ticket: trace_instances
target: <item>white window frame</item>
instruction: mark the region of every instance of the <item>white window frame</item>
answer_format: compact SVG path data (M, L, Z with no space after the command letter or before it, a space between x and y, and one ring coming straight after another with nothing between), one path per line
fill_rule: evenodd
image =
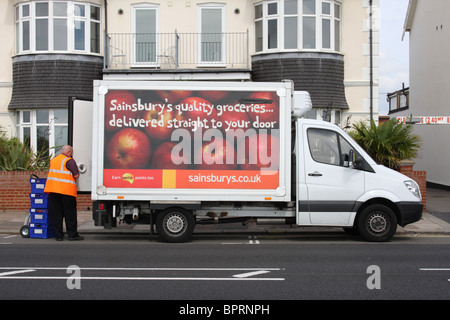
M256 3L253 8L254 16L254 26L255 30L254 37L254 48L255 52L264 52L264 7L263 9L264 3ZM260 38L257 38L257 32L256 23L260 22L262 30L261 31L261 50L257 50L257 43L256 41ZM256 18L256 9L257 5L261 7L261 15L260 17Z
M21 142L25 144L23 130L25 128L30 128L30 148L35 152L39 151L37 143L37 132L38 126L48 125L49 129L49 133L48 137L49 141L49 153L51 157L56 153L55 146L55 137L56 127L68 127L68 122L60 123L55 123L55 109L22 109L16 111L16 123L17 135ZM48 111L48 123L37 123L37 110L44 110ZM24 112L30 112L30 122L23 122L23 116Z
M318 3L320 3L320 0L315 0L315 13L313 14L307 13L303 11L303 0L301 0L300 3L301 7L300 9L302 20L300 28L301 32L298 37L301 39L301 46L298 46L303 50L309 50L313 51L317 50L317 44L320 43L321 39L321 28L319 29L320 18L320 14L318 18L318 7L319 9ZM313 48L303 48L304 44L303 23L303 19L306 17L310 17L315 19L315 47Z
M79 3L71 3L70 5L69 12L73 12L70 18L69 22L69 26L73 26L72 32L69 31L69 34L72 38L70 42L73 46L73 51L78 52L87 52L90 47L90 23L88 23L87 14L90 13L90 6L87 10L87 6L84 6L84 15L80 16L76 15L75 6L82 6L85 4ZM75 28L77 22L80 23L80 22L84 23L84 44L83 49L76 49Z
M16 55L24 54L63 53L79 53L95 55L102 55L101 51L97 53L91 51L91 22L100 23L101 25L101 20L91 19L90 14L91 6L101 8L100 6L88 3L69 1L29 1L17 4L15 8L16 18L15 16L16 48ZM67 50L54 50L54 19L61 19L61 16L55 16L53 8L55 2L63 2L67 3L67 28ZM47 50L36 50L36 21L41 18L36 16L36 3L44 3L48 3L48 32L48 42ZM84 32L84 48L81 50L75 48L74 22L83 21L85 25ZM23 24L26 20L29 24L29 50L23 50ZM84 17L75 16L75 5L79 5L84 6ZM23 7L29 6L29 16L23 17ZM102 48L102 40L100 36L99 41L99 48Z
M88 12L89 20L88 18L89 27L90 31L88 35L88 39L90 52L92 54L101 54L102 52L102 34L101 23L102 11L100 6L96 6L92 5L89 8L89 14ZM92 28L91 30L92 23L93 23L99 27L99 37L98 48L98 52L94 52L91 44ZM99 19L97 19L93 18L90 14L92 7L94 7L98 8L99 12Z
M333 45L334 45L333 49L337 52L341 52L342 48L342 5L339 1L334 1L333 6L333 27L333 32L334 40ZM337 34L336 26L336 22L339 22L339 27L338 29L339 33ZM336 13L336 7L338 7L339 11L339 15L337 18ZM338 48L336 48L336 40L338 43Z
M300 13L302 9L298 7L301 3L297 0L296 0L297 4L297 12L295 13L286 13L285 10L284 1L282 1L282 12L283 20L281 24L280 22L280 28L283 28L282 29L279 36L283 37L280 39L281 43L280 48L284 48L282 49L286 51L293 50L298 50L299 46L299 42L301 38L299 33L301 29L300 22L301 24L302 20ZM296 18L297 24L297 28L296 30L297 34L296 41L297 47L295 48L285 48L286 46L285 40L286 34L285 29L286 23L286 19L284 18Z
M256 51L256 32L255 34L254 49L256 53L261 53L299 51L309 51L332 52L340 53L342 49L341 37L342 31L342 2L334 0L315 0L315 14L307 14L303 12L303 0L297 0L297 14L285 14L284 7L284 0L268 0L255 3L254 8L261 4L263 12L262 18L254 19L254 24L258 21L262 21L262 29L263 36L262 51ZM297 17L297 48L293 48L285 49L285 18L289 17ZM303 22L305 17L315 17L315 48L303 48ZM268 39L268 21L272 18L278 18L278 44L277 48L269 48ZM322 23L325 19L330 21L330 48L323 47L323 38L322 34L323 30ZM273 15L268 16L268 4L278 2L278 12L277 16ZM330 14L322 14L322 4L327 2L330 6ZM336 4L340 11L339 18L335 15ZM336 25L338 21L339 31L335 30ZM336 48L336 41L337 39L339 48ZM339 35L339 39L335 38Z
M132 41L132 46L133 50L132 57L132 67L152 67L156 68L159 67L158 55L160 55L160 9L159 5L153 4L138 4L136 5L132 5L132 36L133 34ZM146 10L151 11L151 10L155 11L155 40L156 44L155 57L155 61L150 61L138 62L136 55L138 51L136 45L136 36L137 32L136 27L136 12L140 10Z
M199 67L226 67L226 40L225 36L226 28L226 4L207 4L199 4L197 8L198 12L198 23L197 27L198 31L198 43L197 48L198 56L197 63ZM205 9L221 9L221 20L222 18L221 29L222 34L221 41L221 59L216 61L202 61L202 11Z
M284 26L280 28L280 22L282 14L280 14L280 10L284 10L280 4L284 4L284 1L269 1L264 4L263 9L263 21L264 19L263 28L263 33L265 36L263 41L263 45L267 50L268 52L273 51L278 51L281 47L280 40L284 41ZM269 21L276 21L277 35L276 43L275 47L269 48L269 37L268 39L269 31ZM277 4L277 13L269 15L268 8L272 4ZM265 45L264 43L265 40Z

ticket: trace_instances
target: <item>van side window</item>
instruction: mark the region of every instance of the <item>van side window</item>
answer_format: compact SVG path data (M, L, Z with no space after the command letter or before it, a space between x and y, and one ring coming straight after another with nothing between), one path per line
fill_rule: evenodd
M343 166L344 164L344 159L343 155L348 155L350 150L352 149L351 145L339 134L333 131L322 129L315 129L311 128L307 131L309 147L311 155L314 161L325 164Z

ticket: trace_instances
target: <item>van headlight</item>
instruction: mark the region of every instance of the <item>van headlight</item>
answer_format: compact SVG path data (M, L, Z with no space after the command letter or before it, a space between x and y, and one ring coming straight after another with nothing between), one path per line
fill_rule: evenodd
M404 183L408 190L416 197L420 199L421 198L420 189L418 185L413 181L411 180L406 180L408 181L404 181Z

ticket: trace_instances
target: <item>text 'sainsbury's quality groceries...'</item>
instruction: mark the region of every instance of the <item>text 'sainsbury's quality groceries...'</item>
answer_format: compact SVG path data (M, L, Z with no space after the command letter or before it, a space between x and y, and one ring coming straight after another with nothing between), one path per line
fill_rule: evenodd
M109 90L105 97L105 145L104 182L106 187L150 188L245 188L248 183L250 188L265 189L274 189L278 187L279 141L279 99L276 93L267 91L257 92L236 91L217 94L220 98L215 98L214 93L207 91L169 91ZM227 175L220 174L220 170L239 171L239 175L228 171ZM208 96L214 103L202 97Z

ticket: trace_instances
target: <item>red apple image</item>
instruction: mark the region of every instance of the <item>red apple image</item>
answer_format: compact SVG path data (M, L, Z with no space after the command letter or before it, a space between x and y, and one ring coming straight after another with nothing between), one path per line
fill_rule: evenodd
M112 167L118 169L120 168L125 169L135 169L144 168L150 159L151 153L151 142L145 133L139 130L131 128L127 128L121 130L114 134L114 135L109 142L107 147L106 156Z
M155 93L165 102L171 103L173 104L185 98L189 97L192 93L192 91L184 90L159 90Z
M163 141L164 140L169 140L173 129L167 124L175 118L181 121L182 116L178 114L175 110L170 111L169 109L165 109L160 115L159 112L159 107L154 110L145 111L143 115L143 120L149 121L147 126L146 126L145 130L151 139Z
M259 110L249 111L248 114L250 118L253 122L257 120L258 115L258 121L266 123L275 121L278 126L279 114L279 105L278 103L279 99L278 95L274 92L264 91L266 92L255 92L249 95L249 99L254 100L253 104L257 105L264 106L264 108L261 107Z
M216 137L211 141L205 142L200 150L196 150L196 152L202 152L202 164L198 164L197 167L198 169L207 170L234 170L237 166L236 157L236 153L234 148L232 144L226 140Z
M207 90L209 91L204 90L206 91L201 91L201 93L200 95L205 99L212 102L216 102L226 97L228 93L228 91L220 90L222 91L216 91L212 90L212 91Z
M181 147L177 143L171 142L164 142L157 148L153 154L151 165L151 169L187 169L189 166L191 160L186 157L182 152Z
M108 132L114 132L120 130L123 125L122 121L127 121L131 118L134 119L138 119L142 112L136 109L136 100L134 96L131 92L124 90L110 90L105 96L105 130ZM133 104L135 105L133 110Z
M240 164L243 170L258 170L262 168L267 168L274 171L278 170L279 162L279 148L280 150L279 138L273 135L263 133L258 134L254 134L240 141L237 150L237 163Z

